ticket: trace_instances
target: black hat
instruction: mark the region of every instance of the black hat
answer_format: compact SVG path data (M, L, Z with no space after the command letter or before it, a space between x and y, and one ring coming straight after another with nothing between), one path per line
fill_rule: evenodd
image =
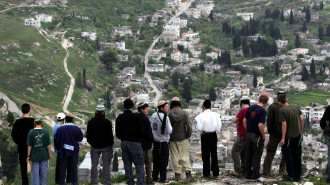
M129 109L133 108L134 104L132 100L130 99L126 99L124 102L124 109Z

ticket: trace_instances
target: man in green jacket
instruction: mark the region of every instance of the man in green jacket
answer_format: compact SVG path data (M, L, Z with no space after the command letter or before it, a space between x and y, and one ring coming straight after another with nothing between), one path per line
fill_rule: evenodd
M279 113L280 107L276 100L275 100L273 104L270 105L268 109L267 124L267 128L269 136L269 139L266 150L267 151L263 166L263 175L267 175L270 173L273 159L277 149L279 143L280 143L282 135L282 124L279 120ZM285 173L285 162L283 157L283 155L281 159L279 173L281 174ZM277 96L281 94L285 95L286 97L286 93L283 91L278 91Z
M187 113L182 109L180 100L178 97L174 97L171 102L170 107L169 117L173 130L170 136L170 154L175 174L175 180L181 180L181 168L179 162L181 158L182 166L186 173L186 179L192 179L191 170L191 166L189 158L189 143L188 139L192 133L192 128L190 120Z

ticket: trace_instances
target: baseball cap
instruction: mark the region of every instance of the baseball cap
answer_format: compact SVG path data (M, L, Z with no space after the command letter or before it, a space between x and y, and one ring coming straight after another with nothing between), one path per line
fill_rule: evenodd
M173 101L179 101L181 100L177 97L173 97L172 100Z
M97 104L96 111L104 111L105 110L105 106L103 104L99 104L98 106Z
M61 112L62 113L58 113L57 116L57 120L64 120L65 118L65 114Z
M43 121L43 120L42 116L38 115L35 117L35 121Z
M249 97L247 96L243 96L239 99L242 100L249 100Z

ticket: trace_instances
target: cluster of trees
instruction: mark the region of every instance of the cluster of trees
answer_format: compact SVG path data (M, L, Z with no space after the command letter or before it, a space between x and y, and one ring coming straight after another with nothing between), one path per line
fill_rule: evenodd
M249 46L246 37L243 42L242 47L243 53L245 57L249 56L250 54L254 57L259 56L273 56L277 55L278 51L278 49L275 41L272 43L270 43L263 39L259 37L257 41L251 40Z
M7 182L12 182L15 178L18 165L17 152L17 150L15 146L10 144L8 136L1 131L0 132L0 151L2 164L3 170L3 176L6 176L7 178Z
M79 88L85 88L89 91L91 91L94 89L91 86L87 85L86 73L86 69L84 68L83 67L82 77L80 72L77 73L76 83L76 86Z
M319 26L318 31L318 35L320 40L324 40L324 36L329 37L330 37L330 24L328 24L325 32L324 33L324 29L322 25Z
M302 81L318 80L316 79L318 75L316 73L316 68L314 59L312 59L312 61L310 65L310 74L308 71L305 65L303 67L301 73L302 77ZM326 64L324 62L322 66L319 66L319 75L322 76L324 75L324 72L326 68Z
M223 64L227 65L228 68L231 68L231 61L230 52L226 50L223 52L221 52L221 56L218 56L217 60L220 65L224 65Z

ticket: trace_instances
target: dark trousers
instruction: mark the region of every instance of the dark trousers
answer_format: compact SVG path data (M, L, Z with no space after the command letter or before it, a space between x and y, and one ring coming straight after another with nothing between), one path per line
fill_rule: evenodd
M75 156L64 156L60 161L60 185L64 185L69 182L66 182L67 172L69 177L70 176L71 183L74 185L78 185L78 166L77 168L78 162L78 155L73 155Z
M202 152L203 168L203 175L206 177L210 175L210 170L212 170L213 174L213 176L219 176L219 171L217 153L217 137L216 132L212 133L203 133L201 137L201 148ZM211 166L210 163L210 156L211 158Z
M55 176L55 182L56 184L60 184L60 160L61 160L57 155L56 161ZM70 173L67 173L66 182L66 183L70 183L71 182L70 177ZM70 168L70 167L69 165L67 171L71 171Z
M287 174L295 180L300 180L301 176L302 166L301 154L302 152L301 141L301 137L300 135L297 137L292 138L288 139L285 139L285 143L282 147L282 151L285 159L286 165Z
M246 138L246 144L245 148L246 152L246 157L245 161L246 169L245 168L246 174L246 178L249 178L256 179L260 177L260 165L261 157L263 152L264 144L264 140L262 137L262 136L252 133L247 133Z
M268 143L266 149L267 152L264 160L263 171L264 174L269 174L271 170L272 162L274 158L279 142L280 144L281 138L282 137L278 137L271 135L270 135ZM285 161L283 156L283 152L282 151L281 163L280 161L280 166L279 170L280 174L283 174L285 171Z
M26 163L27 155L27 146L26 148L22 147L21 146L18 150L19 154L19 160L21 173L22 185L26 185L30 184L28 183L27 166L27 161Z
M147 183L151 183L152 181L152 165L151 150L145 150L143 151L144 159L145 167L146 177L146 181Z
M153 173L152 171L153 180L156 181L159 179L159 173L160 175L160 181L165 181L166 179L166 170L168 165L169 155L169 149L168 142L154 142L154 145L152 153L153 155Z
M233 146L232 151L232 157L234 165L234 171L238 173L243 173L241 172L245 171L245 146L246 142L245 140L246 136L242 136L238 135L236 140Z
M125 172L127 183L129 185L134 185L133 173L132 164L133 162L136 169L137 181L137 185L143 185L144 183L145 178L144 165L143 151L141 143L137 142L122 141L121 144L122 153L122 157L124 164Z

